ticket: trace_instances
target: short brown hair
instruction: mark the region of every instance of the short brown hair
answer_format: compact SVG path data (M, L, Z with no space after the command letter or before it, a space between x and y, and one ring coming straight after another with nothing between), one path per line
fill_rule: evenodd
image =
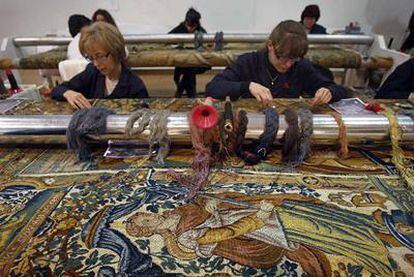
M286 20L278 24L272 31L269 37L269 41L270 40L274 46L277 54L282 57L287 57L292 58L303 57L307 52L308 48L308 44L307 35L303 25L295 21L291 20Z
M104 22L96 22L91 25L82 29L79 45L80 51L83 56L86 56L88 51L91 49L92 45L99 45L101 46L112 55L117 62L124 62L126 58L125 44L124 39L122 35L116 27L108 23Z
M307 6L306 6L301 15L301 22L303 23L304 18L307 17L315 18L315 21L318 21L320 17L320 10L318 5L309 5Z

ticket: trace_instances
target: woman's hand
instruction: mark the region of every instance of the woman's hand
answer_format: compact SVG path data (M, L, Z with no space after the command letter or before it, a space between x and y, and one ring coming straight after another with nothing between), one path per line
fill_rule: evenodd
M254 82L250 82L249 89L250 93L260 102L261 102L266 105L270 103L273 99L272 95L269 89L259 84Z
M67 90L63 95L66 99L70 105L76 109L91 108L91 104L89 102L82 94L72 90Z
M329 89L325 88L321 87L323 88L318 89L311 103L313 105L319 105L329 103L332 98L332 94Z

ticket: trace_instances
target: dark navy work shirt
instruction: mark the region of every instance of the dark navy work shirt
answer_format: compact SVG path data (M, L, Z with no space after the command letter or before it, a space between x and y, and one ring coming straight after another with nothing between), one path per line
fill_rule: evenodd
M319 88L324 87L330 90L332 94L332 102L337 101L347 96L345 88L336 84L316 71L310 62L306 59L297 62L285 73L279 73L270 63L268 59L268 50L262 50L241 55L235 62L213 78L206 86L206 96L210 96L218 99L225 99L226 96L230 96L233 101L241 97L246 98L253 97L248 89L251 81L262 85L270 90L274 98L299 98L304 92L314 94Z
M309 30L309 34L327 34L326 28L320 25L315 23L312 27L310 31Z
M396 99L407 99L410 94L414 92L414 58L410 58L409 60L403 63L397 67L385 81L378 91L375 98Z
M100 72L92 63L89 63L84 71L73 77L70 81L64 82L53 89L52 94L52 98L56 100L63 101L66 99L62 96L67 90L71 90L82 93L87 99L91 99L104 98L108 99L127 98L148 98L148 93L143 81L130 70L127 66L123 65L122 66L120 77L117 84L110 95L106 96L105 93L106 89L105 82L105 75Z

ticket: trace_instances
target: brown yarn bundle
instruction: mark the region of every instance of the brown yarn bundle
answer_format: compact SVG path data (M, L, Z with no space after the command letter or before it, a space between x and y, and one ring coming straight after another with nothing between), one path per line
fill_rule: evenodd
M339 130L338 133L338 139L340 146L340 148L338 152L339 157L344 158L348 157L349 153L347 135L347 130L346 125L345 125L341 115L337 112L331 112L331 114L337 122Z
M402 178L410 188L412 190L414 190L414 171L411 166L409 161L406 157L404 152L400 145L400 140L401 142L403 132L401 127L399 124L397 116L396 116L391 108L385 107L382 113L386 116L389 122L389 130L391 142L392 150L392 161L395 165L396 168L399 172Z

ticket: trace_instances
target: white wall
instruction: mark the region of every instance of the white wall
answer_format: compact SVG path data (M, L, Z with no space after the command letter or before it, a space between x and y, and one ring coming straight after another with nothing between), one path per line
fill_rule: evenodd
M342 28L351 21L358 21L365 31L373 30L374 32L384 34L386 38L393 37L399 45L408 24L410 16L414 9L414 0L315 0L311 1L285 0L93 0L38 0L34 1L26 0L0 0L0 38L14 36L36 36L59 31L68 34L67 27L67 18L74 13L80 13L90 16L98 8L104 8L109 10L119 25L140 25L139 32L158 32L167 30L183 20L186 11L191 5L202 13L202 24L210 32L221 30L225 32L269 32L275 24L284 19L293 19L298 20L303 9L308 4L316 4L320 6L322 15L319 23L330 29Z

